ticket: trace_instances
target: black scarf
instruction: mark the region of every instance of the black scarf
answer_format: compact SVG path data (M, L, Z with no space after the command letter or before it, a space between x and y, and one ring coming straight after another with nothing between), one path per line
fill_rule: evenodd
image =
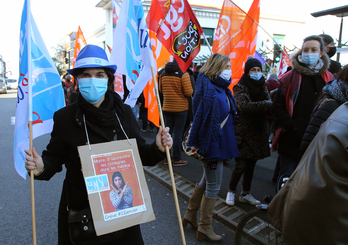
M247 87L250 95L250 97L253 102L266 100L268 99L266 94L265 93L265 78L262 76L260 80L256 81L256 80L250 78L248 75L244 74L243 75L240 80L239 83Z
M125 110L124 105L119 95L115 91L108 90L105 94L105 99L101 104L99 108L90 103L85 100L81 94L78 95L77 101L78 105L81 109L82 113L85 114L87 121L97 125L101 127L108 127L118 125L118 122L115 114L116 112L119 117L121 121Z

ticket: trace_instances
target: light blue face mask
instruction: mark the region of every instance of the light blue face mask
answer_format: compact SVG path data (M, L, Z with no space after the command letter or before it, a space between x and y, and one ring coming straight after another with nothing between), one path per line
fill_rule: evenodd
M250 73L250 78L257 81L261 79L262 75L262 73L261 72L258 72L254 73Z
M88 102L92 104L94 104L98 102L103 96L106 93L107 89L108 79L106 78L99 78L92 77L88 78L82 78L78 79L79 85L79 90L84 99Z
M319 53L302 53L301 56L302 59L305 64L309 66L313 66L314 65L318 62L319 58Z

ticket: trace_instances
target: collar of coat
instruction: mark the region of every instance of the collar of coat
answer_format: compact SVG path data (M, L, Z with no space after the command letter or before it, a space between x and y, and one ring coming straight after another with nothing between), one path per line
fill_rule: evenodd
M317 75L312 70L305 65L301 63L298 61L298 57L302 54L302 50L300 50L292 57L291 61L293 65L293 68L303 75L309 75L307 76ZM326 72L330 64L330 60L328 56L324 51L321 58L323 62L324 63L322 68L321 68L317 74L321 75L322 74Z

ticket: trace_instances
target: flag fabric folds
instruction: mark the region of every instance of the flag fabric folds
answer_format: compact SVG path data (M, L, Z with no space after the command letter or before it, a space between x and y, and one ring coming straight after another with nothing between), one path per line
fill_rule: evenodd
M120 11L121 7L120 3L116 0L112 0L112 4L113 18L113 33L115 32L117 24Z
M147 22L150 30L154 31L156 34L158 39L174 57L177 60L178 64L182 71L186 71L193 60L200 50L202 29L198 21L187 0L176 1L170 0L152 0L151 7L147 17Z
M285 50L285 48L282 53L280 63L279 61L278 76L279 79L286 73L288 65L289 66L291 66L291 63L289 58L288 58L289 56Z
M18 85L17 99L16 116L14 136L14 163L16 170L21 177L26 178L27 172L25 168L25 156L24 149L29 149L29 120L32 121L33 138L35 138L52 131L53 123L53 115L55 111L61 108L65 105L64 95L61 82L60 77L40 34L30 10L30 4L25 0L22 15L20 30L20 50L19 55L20 65L19 87Z
M75 63L77 56L82 49L84 47L88 44L87 43L85 39L81 29L79 25L78 30L76 35L75 44L74 53L73 64L73 68L75 67Z
M116 36L113 41L113 46L110 58L110 62L117 65L117 72L126 75L126 85L129 91L130 91L125 103L132 107L136 104L137 99L142 92L146 84L151 78L151 67L154 67L154 63L152 53L148 30L145 22L142 2L139 0L123 0L120 14L114 36Z
M148 120L155 124L158 128L159 126L159 120L160 122L158 105L155 91L154 82L152 78L145 87L143 93L144 93L145 103L145 107L148 108ZM149 31L152 48L154 60L155 60L157 69L162 66L165 62L170 56L170 54L157 38L155 32L151 31ZM156 83L157 81L157 75L156 77Z
M244 66L248 56L250 55L254 55L256 49L258 26L260 11L260 0L254 0L247 14L231 1L229 0L225 0L221 12L217 28L215 33L213 47L213 53L220 53L228 56L231 58L232 76L232 81L230 86L230 90L239 81L244 71Z

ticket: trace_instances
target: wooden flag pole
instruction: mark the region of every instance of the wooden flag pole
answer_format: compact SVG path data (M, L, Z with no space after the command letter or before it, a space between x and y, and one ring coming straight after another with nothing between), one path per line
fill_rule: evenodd
M37 244L36 233L36 225L35 206L35 202L34 183L34 171L32 170L30 171L31 189L31 198L32 216L32 226L33 240L33 244L35 245ZM32 129L32 121L29 121L29 135L30 145L31 157L35 157L33 155L33 148Z
M178 200L175 182L172 166L171 158L170 156L169 147L167 146L165 147L169 170L170 174L175 203L178 219L180 230L183 245L186 245L186 242L183 228L181 219L181 215ZM160 100L158 88L155 73L153 67L151 67L152 77L154 85L159 112L160 120L162 128L164 129L165 127L162 110Z
M31 2L32 1L28 0L27 5L27 28L30 30L27 30L27 36L28 68L28 91L29 121L29 140L31 155L32 158L33 156L33 143L32 122L32 111L33 113L32 106L32 81L31 60L31 33L32 29L31 22L31 12L30 10ZM37 245L36 232L36 226L35 207L35 203L34 182L34 171L32 170L30 171L31 181L31 195L32 217L32 225L33 241L33 245Z

